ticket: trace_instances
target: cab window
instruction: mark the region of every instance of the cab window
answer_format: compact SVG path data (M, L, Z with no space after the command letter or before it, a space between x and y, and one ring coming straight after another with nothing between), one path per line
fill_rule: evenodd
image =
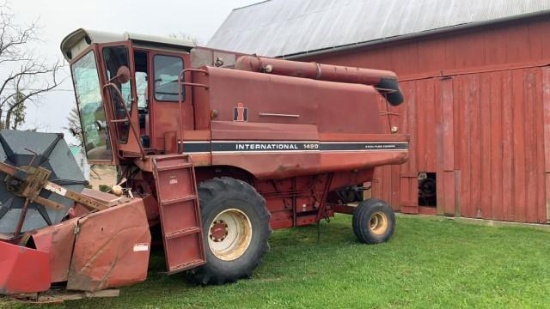
M179 99L178 75L183 71L183 60L178 57L160 55L156 55L154 58L154 96L157 101L179 102Z

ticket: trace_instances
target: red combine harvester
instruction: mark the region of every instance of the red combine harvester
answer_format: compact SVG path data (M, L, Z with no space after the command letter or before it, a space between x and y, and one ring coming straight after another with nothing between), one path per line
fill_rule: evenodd
M372 181L375 166L404 163L408 157L408 136L383 133L378 101L381 94L393 106L404 101L393 72L263 58L197 47L188 41L129 34L117 35L80 29L66 36L61 45L62 53L70 63L87 157L90 163L117 165L119 185L112 188L115 195L85 189L86 182L60 134L0 131L0 261L0 294L25 294L38 295L54 286L87 293L128 285L146 280L152 235L158 234L164 248L167 272L171 274L186 271L192 280L201 284L222 284L250 276L268 248L268 239L272 230L314 224L337 213L353 214L353 232L362 243L379 243L388 240L394 229L394 212L385 202L375 199L361 200L356 208L346 204L360 200L363 184ZM156 227L161 233L150 233Z

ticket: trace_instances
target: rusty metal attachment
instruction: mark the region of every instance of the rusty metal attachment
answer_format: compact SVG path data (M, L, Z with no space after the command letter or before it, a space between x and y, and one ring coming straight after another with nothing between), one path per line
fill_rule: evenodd
M86 203L86 198L80 197L80 193L87 183L68 146L64 140L62 134L26 132L3 130L0 134L0 233L7 235L16 235L23 232L58 223L65 217L74 203L72 198L79 197ZM91 203L87 203L93 207L102 207Z

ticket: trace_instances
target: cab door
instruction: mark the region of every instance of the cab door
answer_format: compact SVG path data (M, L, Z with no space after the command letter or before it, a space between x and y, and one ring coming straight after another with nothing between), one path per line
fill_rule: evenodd
M155 149L160 149L168 153L175 151L177 142L177 136L181 138L182 130L192 130L194 126L193 107L191 103L192 100L186 95L185 89L181 89L177 79L184 69L189 57L189 53L178 53L158 50L149 52L149 60L150 72L148 97L150 113L149 117L150 137L151 147ZM182 93L183 101L180 106L179 102L180 90Z
M107 44L100 47L100 57L102 65L101 71L105 81L103 93L108 121L107 125L109 129L111 144L118 158L124 158L139 157L143 155L143 149L140 142L139 131L135 72L133 64L134 60L131 42L118 42L120 43ZM127 67L130 71L130 79L127 81L117 78L121 67Z

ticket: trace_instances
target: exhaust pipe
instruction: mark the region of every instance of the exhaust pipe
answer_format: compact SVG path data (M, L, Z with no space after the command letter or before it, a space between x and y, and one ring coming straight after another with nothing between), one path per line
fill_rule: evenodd
M322 64L311 62L309 63L253 56L242 56L237 61L235 65L235 69L280 75L297 77L314 79L318 80L361 84L373 86L391 105L396 106L400 105L404 100L402 92L399 86L396 74L390 71L379 70L340 66Z

